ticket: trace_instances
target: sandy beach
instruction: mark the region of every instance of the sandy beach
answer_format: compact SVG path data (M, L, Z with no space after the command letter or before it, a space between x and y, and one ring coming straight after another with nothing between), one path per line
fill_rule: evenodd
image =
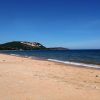
M25 58L13 56L8 55L0 54L0 100L100 100L100 70L87 68L81 68L68 65L61 64L53 62L40 60L34 60L29 58Z

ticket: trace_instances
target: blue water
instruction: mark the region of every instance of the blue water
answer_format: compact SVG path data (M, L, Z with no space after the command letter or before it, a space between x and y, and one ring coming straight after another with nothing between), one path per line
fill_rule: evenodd
M57 61L66 62L75 62L72 64L76 63L89 64L96 65L100 65L100 50L57 50L59 51L55 50L35 50L31 51L0 51L0 53L11 54L13 54L27 57L31 57L35 58L33 57L39 58Z

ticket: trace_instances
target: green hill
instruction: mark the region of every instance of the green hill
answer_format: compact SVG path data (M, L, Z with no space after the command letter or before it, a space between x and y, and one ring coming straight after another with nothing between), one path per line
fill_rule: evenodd
M12 41L14 42L3 43L5 44L0 44L0 50L33 50L46 49L46 47L41 44L37 42L30 42L16 41Z

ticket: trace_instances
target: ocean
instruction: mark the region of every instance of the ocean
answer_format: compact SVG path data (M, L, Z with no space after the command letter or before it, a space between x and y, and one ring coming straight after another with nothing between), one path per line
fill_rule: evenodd
M43 59L47 60L61 63L74 65L86 67L100 68L100 50L33 50L31 51L0 51L0 53L8 54L13 55L21 56L25 57L29 57L34 59L36 58Z

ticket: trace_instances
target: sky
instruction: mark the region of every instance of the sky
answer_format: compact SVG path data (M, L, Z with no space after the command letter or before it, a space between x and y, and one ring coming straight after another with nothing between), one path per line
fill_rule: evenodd
M22 41L39 42L48 47L56 47L54 46L62 47L66 47L72 49L100 49L100 0L0 0L0 43L3 43L11 41Z

